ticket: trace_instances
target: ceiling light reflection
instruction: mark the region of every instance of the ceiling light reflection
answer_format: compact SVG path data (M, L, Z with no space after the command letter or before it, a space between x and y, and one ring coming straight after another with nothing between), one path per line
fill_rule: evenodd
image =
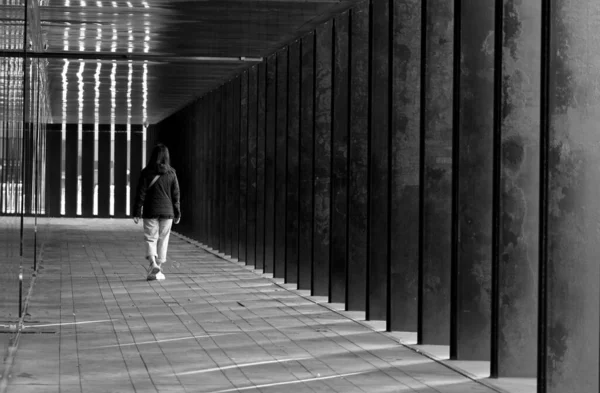
M144 60L143 70L143 74L142 89L143 93L142 108L142 124L146 124L148 120L147 113L148 90L148 62Z
M113 33L111 41L112 41L111 46L111 52L116 52L117 46L118 35L117 34L117 29L113 27L112 31Z
M81 51L85 51L85 47L86 29L86 25L84 22L81 28L80 27L79 44L79 50Z
M97 28L96 45L96 51L99 52L101 51L102 35L102 28Z
M66 27L64 33L63 45L63 49L64 51L68 51L69 49L69 43L68 39L69 37L70 27Z

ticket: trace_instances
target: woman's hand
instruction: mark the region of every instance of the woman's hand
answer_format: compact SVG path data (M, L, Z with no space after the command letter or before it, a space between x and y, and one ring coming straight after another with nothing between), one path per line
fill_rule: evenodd
M180 216L179 218L175 218L174 220L174 224L179 224L180 220Z

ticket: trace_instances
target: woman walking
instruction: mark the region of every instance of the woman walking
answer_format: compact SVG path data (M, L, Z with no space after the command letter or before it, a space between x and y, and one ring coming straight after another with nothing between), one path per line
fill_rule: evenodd
M178 224L181 218L180 203L180 193L178 181L175 170L170 166L169 148L162 144L157 144L153 149L147 165L142 171L138 182L134 207L134 221L137 225L141 217L143 220L144 234L146 249L146 258L150 263L147 279L152 280L163 278L161 265L166 262L167 250L172 223Z

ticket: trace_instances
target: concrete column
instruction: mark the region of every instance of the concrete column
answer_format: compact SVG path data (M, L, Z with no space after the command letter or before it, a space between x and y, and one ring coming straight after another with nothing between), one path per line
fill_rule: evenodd
M265 178L265 157L266 137L265 120L266 98L266 62L263 62L258 65L258 93L257 136L256 173L257 192L256 199L256 258L255 267L258 269L264 269L265 251Z
M450 355L453 360L490 360L491 284L492 185L494 72L494 28L495 0L461 0L460 5L459 23L454 25L459 36L459 49L456 53L454 88L458 99L455 104L453 167L454 171L453 246L452 260L453 274L451 341Z
M234 222L232 230L232 258L239 258L240 248L240 222L239 217L241 213L240 188L241 171L240 152L240 128L241 120L240 116L241 106L241 75L233 80L233 106L232 110L233 124L233 134L232 138L233 150L234 172L233 178L234 186L234 213L233 211ZM205 159L208 159L208 153L205 153Z
M391 103L390 146L390 246L389 301L388 330L409 331L417 331L418 315L420 199L421 102L421 14L422 6L420 0L399 0L392 2L391 17L392 42L391 47L393 63L391 67L392 89Z
M315 105L314 109L315 123L314 146L314 198L313 267L312 294L319 296L328 296L329 292L330 251L331 183L331 166L332 78L332 58L333 52L332 21L328 21L316 30L315 61Z
M315 82L314 73L314 50L315 36L313 32L302 38L301 50L300 125L299 146L300 150L299 199L299 253L298 280L298 289L311 289L313 251L313 203L314 199L313 186L314 132L314 86Z
M350 86L349 90L350 102L349 168L348 201L348 251L346 309L364 311L366 307L367 230L368 198L368 121L369 99L368 93L369 57L369 1L363 1L351 10L350 21Z
M387 303L388 297L388 277L389 261L388 257L389 205L389 189L388 185L389 165L389 79L389 0L371 0L371 46L370 50L371 62L370 107L370 122L369 141L370 145L369 168L369 191L368 246L367 292L367 303L366 316L367 320L386 320L388 315Z
M247 265L255 266L256 262L256 234L257 212L256 208L257 190L256 173L257 159L257 124L258 102L257 98L258 88L258 66L256 65L249 69L248 80L248 137L247 178L247 206L246 251L247 255L246 260Z
M289 46L288 51L288 81L287 152L286 198L286 256L285 281L289 283L298 283L299 240L299 166L300 102L300 64L301 58L300 45L300 41L296 41Z
M287 87L288 69L288 49L286 47L277 52L277 70L276 77L277 81L276 102L275 171L275 205L274 242L275 246L274 251L274 268L273 273L275 277L281 278L285 278L286 248L286 200L287 194L286 190L287 172L286 168L287 164L287 113L288 91Z
M423 200L422 225L420 304L418 339L419 344L448 345L450 336L451 226L452 155L453 87L454 19L454 0L426 0L425 63L424 75L423 130L424 146L423 157L422 196Z
M540 393L579 392L599 392L599 370L600 248L600 135L598 128L600 121L600 49L598 38L600 34L600 3L593 0L568 1L564 0L543 1L544 34L542 38L542 186L540 279L540 338L538 378Z
M348 200L348 121L349 117L348 110L349 73L348 69L349 63L349 18L347 12L336 17L334 27L333 92L332 161L332 173L331 246L330 291L329 298L331 302L337 302L341 303L345 301L346 293L347 240Z
M248 188L248 122L248 108L249 104L248 95L248 89L249 75L248 71L244 71L241 76L240 124L240 147L239 151L240 169L240 193L239 240L239 248L238 259L241 261L247 261L247 218L248 214L247 210Z
M536 350L538 253L539 211L539 136L541 4L520 2L515 0L503 0L501 17L503 30L501 47L497 48L501 69L497 70L502 88L496 92L500 112L497 120L500 136L497 157L499 184L498 206L495 212L498 224L497 245L494 251L495 277L494 284L492 346L492 376L505 377L534 377L536 370L535 358Z
M264 272L269 273L273 273L274 263L275 204L275 141L276 119L276 55L274 54L267 58L266 80L265 137L265 241L265 251Z

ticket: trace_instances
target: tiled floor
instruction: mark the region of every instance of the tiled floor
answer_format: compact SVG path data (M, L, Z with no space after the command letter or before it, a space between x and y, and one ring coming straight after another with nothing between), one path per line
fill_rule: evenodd
M480 393L493 391L401 345L390 337L283 286L239 264L221 259L176 236L172 236L165 282L146 282L140 227L127 220L87 220L55 219L44 252L44 259L29 305L27 318L8 377L3 379L8 392L334 392L409 392Z

